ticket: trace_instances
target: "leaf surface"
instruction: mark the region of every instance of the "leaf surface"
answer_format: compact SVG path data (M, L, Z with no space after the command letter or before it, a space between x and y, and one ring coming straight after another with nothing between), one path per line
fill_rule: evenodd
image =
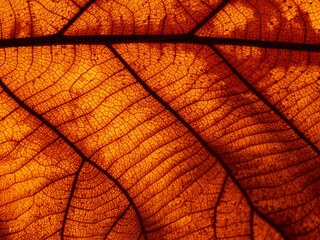
M0 4L1 37L0 45L0 236L4 239L319 239L320 210L319 199L319 89L320 70L318 38L320 26L317 18L319 1L108 1L6 1Z

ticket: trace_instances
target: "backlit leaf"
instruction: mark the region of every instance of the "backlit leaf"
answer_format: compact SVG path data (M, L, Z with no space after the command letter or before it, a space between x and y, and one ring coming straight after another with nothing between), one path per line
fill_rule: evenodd
M319 239L320 219L319 191L320 132L319 95L320 90L319 21L320 1L241 0L211 1L185 0L143 1L61 1L41 0L19 1L0 1L0 239L275 239Z

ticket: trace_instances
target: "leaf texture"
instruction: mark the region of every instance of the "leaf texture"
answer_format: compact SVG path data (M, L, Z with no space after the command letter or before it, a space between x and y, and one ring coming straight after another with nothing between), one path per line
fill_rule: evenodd
M240 0L210 1L93 1L30 1L0 1L0 21L1 29L0 54L0 239L249 239L318 239L320 234L319 176L320 142L319 85L320 77L318 1L244 1Z

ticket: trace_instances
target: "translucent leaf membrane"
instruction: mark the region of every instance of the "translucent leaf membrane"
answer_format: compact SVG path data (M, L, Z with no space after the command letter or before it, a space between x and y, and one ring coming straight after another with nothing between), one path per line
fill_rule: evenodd
M316 0L297 1L285 0L287 1L273 0L272 1L266 0L259 1L253 0L234 0L229 3L202 27L196 34L200 36L230 38L279 42L300 43L319 44L320 24L319 19L320 1Z
M15 96L24 102L31 110L17 104L5 91L1 91L0 99L1 103L1 175L0 204L2 208L1 223L1 236L7 239L58 239L62 236L66 239L82 238L93 239L210 239L217 237L233 239L247 238L270 226L262 219L253 216L253 211L243 194L229 177L223 167L207 149L166 109L149 94L124 67L105 46L53 46L26 48L9 48L2 51L1 79ZM271 229L265 236L278 236ZM188 47L182 46L191 57ZM49 123L41 121L40 115ZM79 155L77 148L83 155Z
M60 1L53 1L49 0L41 1L18 1L20 0L13 1L0 1L0 16L1 28L0 39L6 39L21 38L43 36L54 34L58 32L79 10L79 7L70 0Z
M318 148L320 148L320 137L318 133L320 132L320 115L319 111L320 101L320 57L319 53L313 53L298 51L294 51L245 47L218 47L228 60L241 75L275 107L280 110L283 115L294 124L294 126L314 144Z
M0 239L263 239L318 239L320 219L319 196L319 72L319 53L293 50L299 47L317 51L315 44L319 44L319 1L197 1L81 1L11 1L0 2L0 142ZM147 35L146 41L152 40L152 35L163 35L157 38L160 43L146 44L81 45L76 43L86 35ZM209 46L191 35L213 38L227 38L230 45L242 43L231 39L256 40L261 46L282 47L289 50L234 46ZM199 44L182 44L180 35L170 44L160 42L172 39L163 36L173 34L185 34L186 43L199 40ZM75 44L58 45L72 41L64 36L74 36ZM33 47L5 47L14 44ZM302 44L277 44L278 42Z
M125 196L106 175L88 163L85 163L75 184L75 188L68 211L68 217L64 227L64 235L66 239L82 238L95 239L104 239L105 236L129 239L137 239L141 231L141 227L137 218L137 217Z
M193 1L184 1L172 0L159 1L161 0L149 1L144 0L136 1L123 0L119 1L110 1L98 0L87 9L64 34L69 35L142 35L146 34L150 35L163 34L181 34L189 32L193 28L215 9L222 1L214 1L210 0L204 1L197 0Z
M253 223L253 230L254 234L253 238L258 240L271 239L276 239L274 240L280 239L278 240L283 239L281 235L273 228L268 224L264 222L261 219L256 213L252 213L254 214L252 225Z
M250 197L254 205L282 230L287 236L303 239L307 236L313 238L318 235L318 226L320 220L318 216L319 206L317 202L319 189L318 177L320 172L318 166L319 156L315 150L305 141L271 108L266 105L259 96L254 94L234 72L208 47L195 45L175 44L132 44L115 46L117 50L140 77L166 102L203 138L228 167ZM244 71L248 71L246 78L253 75L248 69L256 67L257 61L253 61L243 66ZM264 87L268 86L267 81L259 84ZM289 93L293 91L289 87L283 86ZM313 124L303 123L311 128ZM285 109L279 110L285 114ZM257 84L252 81L253 87ZM232 62L237 67L238 63Z
M51 130L34 117L20 107L1 90L0 97L1 105L0 138L1 145L0 178L0 195L1 215L0 234L2 239L43 239L53 233L59 232L61 230L66 208L76 171L80 164L81 160L74 151Z

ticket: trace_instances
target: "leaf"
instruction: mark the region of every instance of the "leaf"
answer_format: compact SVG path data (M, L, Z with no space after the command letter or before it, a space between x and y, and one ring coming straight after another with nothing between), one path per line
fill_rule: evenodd
M3 1L0 5L1 36L0 45L0 226L1 239L318 239L320 234L319 176L319 134L320 25L318 19L320 1L256 1L252 0L200 1L112 1L31 1Z

